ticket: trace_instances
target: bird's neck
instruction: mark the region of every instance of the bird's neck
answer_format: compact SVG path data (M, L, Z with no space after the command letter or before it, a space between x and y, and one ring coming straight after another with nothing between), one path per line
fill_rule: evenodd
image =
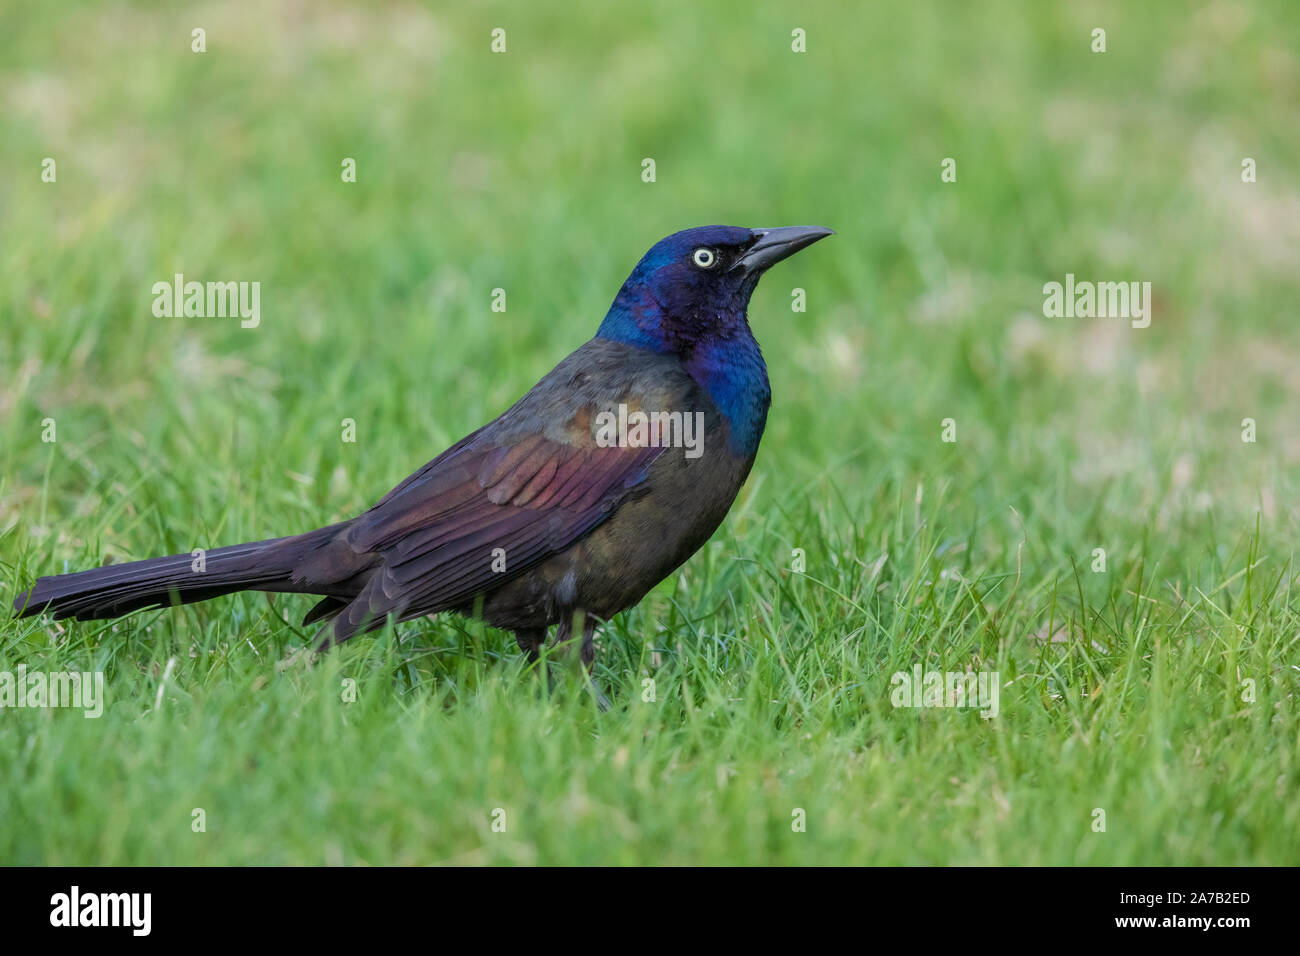
M771 396L770 385L763 356L743 314L731 322L686 341L678 339L670 341L665 334L672 324L648 321L650 310L619 309L617 301L596 333L598 337L661 353L677 353L687 371L712 399L729 426L731 451L740 457L753 458L764 430Z
M689 374L705 389L729 425L731 450L739 456L752 459L756 454L764 430L771 397L771 392L765 363L758 344L746 324L742 322L741 326L725 337L715 337L699 342L684 363Z

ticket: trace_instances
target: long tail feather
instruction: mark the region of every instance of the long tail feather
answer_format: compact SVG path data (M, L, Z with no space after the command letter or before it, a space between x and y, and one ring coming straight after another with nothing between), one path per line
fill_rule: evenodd
M32 588L16 596L13 607L21 618L49 610L56 619L72 617L81 620L112 618L149 607L196 602L244 590L254 590L309 593L317 589L317 582L305 580L300 568L304 558L329 541L336 526L298 536L265 540L207 550L201 558L188 553L113 565L68 574L38 578Z

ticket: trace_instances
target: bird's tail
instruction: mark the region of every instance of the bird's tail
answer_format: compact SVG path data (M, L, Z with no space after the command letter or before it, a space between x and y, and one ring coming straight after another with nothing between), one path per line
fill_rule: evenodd
M56 619L72 617L81 620L113 618L148 607L197 602L244 590L310 593L319 589L318 583L302 572L313 565L312 556L335 541L339 526L332 526L297 536L259 541L208 550L113 565L63 575L40 577L31 589L18 595L13 604L18 616L25 617L49 610Z

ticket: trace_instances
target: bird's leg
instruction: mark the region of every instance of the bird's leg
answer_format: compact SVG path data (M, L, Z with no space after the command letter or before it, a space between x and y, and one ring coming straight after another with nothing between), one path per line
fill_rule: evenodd
M594 635L598 621L593 617L588 616L584 621L583 632L583 641L581 649L581 657L587 677L588 685L595 695L599 709L603 712L609 710L611 706L610 702L597 685L594 678L594 666L596 655L596 651L594 643Z
M568 649L572 631L573 619L571 615L565 614L561 616L556 628L556 639L554 652L556 656L564 656Z
M527 655L530 665L536 665L540 657L540 650L545 643L547 636L547 627L519 629L515 631L516 641L522 651ZM548 693L554 693L554 681L549 664L544 664L543 667Z
M580 655L582 662L590 674L594 667L596 652L594 641L594 635L598 622L593 616L584 616L582 640Z
M535 664L539 658L540 648L544 644L547 632L545 628L527 628L514 631L517 644L527 656L530 664Z
M572 635L579 619L581 623L581 641L579 649L579 655L583 668L583 674L588 687L595 695L598 705L603 712L611 707L608 700L596 685L593 675L596 652L594 641L594 634L599 622L597 618L580 610L576 610L563 616L557 628L557 650L562 653L567 651L577 639Z

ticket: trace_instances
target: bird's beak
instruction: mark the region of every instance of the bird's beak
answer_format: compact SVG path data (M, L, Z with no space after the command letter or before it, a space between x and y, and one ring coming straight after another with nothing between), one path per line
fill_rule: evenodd
M818 226L795 226L750 230L757 240L732 266L751 273L761 273L776 263L792 255L822 238L834 234L833 230Z

